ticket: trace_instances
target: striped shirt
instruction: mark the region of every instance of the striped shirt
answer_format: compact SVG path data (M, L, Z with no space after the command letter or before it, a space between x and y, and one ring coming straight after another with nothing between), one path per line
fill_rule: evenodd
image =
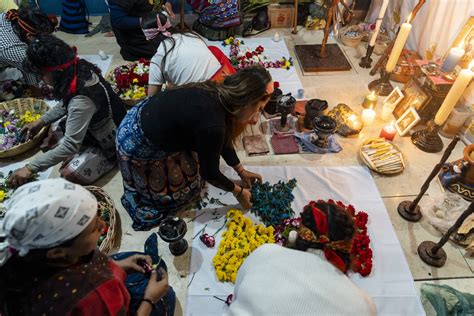
M6 13L0 13L0 67L11 67L19 69L23 74L26 83L30 85L37 85L38 81L35 75L31 73L27 73L23 68L23 61L26 57L26 52L28 45L22 41L14 31L11 22L6 19Z

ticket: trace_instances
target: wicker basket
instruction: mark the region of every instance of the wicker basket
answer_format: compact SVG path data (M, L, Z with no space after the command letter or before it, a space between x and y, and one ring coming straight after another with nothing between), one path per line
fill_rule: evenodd
M367 139L369 140L364 141L360 148L359 149L359 157L364 164L370 169L380 174L387 175L396 175L402 173L405 169L406 167L405 162L405 158L402 152L399 147L394 144L390 142L394 149L399 152L400 158L402 165L403 166L399 169L388 172L383 172L379 170L378 169L362 152L362 146L366 145L372 141L372 139Z
M114 91L117 95L119 95L119 91L116 90L113 85L113 74L116 68L121 67L121 66L118 66L111 70L107 73L105 78L111 85ZM145 99L145 98L138 99L134 99L122 98L121 96L121 100L130 108L137 104ZM126 66L134 63L128 63L130 64L122 65L122 66Z
M106 254L111 254L112 250L120 247L121 238L121 234L119 234L120 228L120 219L119 214L116 208L112 199L102 188L94 186L86 186L85 188L91 192L96 197L98 201L103 201L108 205L109 215L109 221L107 224L109 228L105 238L99 246L99 250Z
M22 115L27 111L34 112L38 112L42 114L49 110L49 107L45 101L39 99L31 98L20 98L0 103L0 109L7 110L7 111L14 110L17 114ZM16 156L28 151L36 146L46 135L48 131L49 126L44 126L40 131L40 132L27 142L19 144L9 149L0 152L0 158L6 158Z
M358 46L361 42L363 37L364 37L364 33L362 29L359 27L355 25L351 26L348 26L343 28L340 32L340 39L342 43L346 46L354 48ZM354 37L350 37L346 36L347 33L352 31L357 32L360 34L358 36Z

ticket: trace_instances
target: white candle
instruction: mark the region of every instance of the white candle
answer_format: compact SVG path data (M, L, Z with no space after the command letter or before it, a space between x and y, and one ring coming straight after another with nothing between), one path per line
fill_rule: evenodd
M401 53L404 47L410 33L412 26L409 22L404 22L401 26L395 42L386 65L386 71L389 73L393 72L395 68ZM411 19L409 17L408 21Z
M387 8L389 3L389 0L383 0L383 2L377 19L376 22L375 30L374 30L370 41L369 46L375 46L375 44L381 25Z
M274 35L273 39L275 42L279 42L280 40L280 36L278 32L277 31Z
M384 121L388 121L391 119L393 111L395 107L394 103L386 102L383 104L382 113L382 120Z
M362 115L361 117L364 124L365 125L370 125L374 122L376 113L375 112L372 108L367 108L369 109L365 109L362 111Z
M448 55L442 65L440 69L442 71L446 73L451 73L461 60L465 53L465 50L461 47L463 46L461 43L460 47L455 47L451 48Z
M469 65L467 69L462 69L453 85L449 91L444 101L436 114L434 121L436 125L441 125L445 122L452 110L463 94L466 88L472 80L473 74L472 70L471 70L474 65L474 60Z

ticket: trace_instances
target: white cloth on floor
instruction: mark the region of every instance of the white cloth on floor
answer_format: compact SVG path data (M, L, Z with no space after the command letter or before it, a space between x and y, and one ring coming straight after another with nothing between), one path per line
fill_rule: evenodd
M311 249L311 253L286 248L276 245L265 244L255 250L245 261L239 270L234 291L234 296L227 315L232 316L271 315L361 315L367 316L376 314L376 308L370 297L360 289L344 274L327 261L321 250Z
M376 306L378 315L408 315L412 316L425 314L404 254L382 199L371 175L366 167L304 167L272 166L270 167L247 167L253 172L261 174L264 180L274 184L280 180L285 181L295 177L298 181L293 193L295 197L292 207L297 216L309 201L321 199L325 200L330 199L353 205L357 211L366 211L369 216L368 228L373 254L373 270L367 278L351 272L346 276L371 297ZM218 245L222 238L222 232L215 236L216 247L208 248L197 238L193 239L187 303L186 315L222 315L227 309L226 304L212 297L225 298L234 291L234 285L230 283L222 283L217 280L212 263ZM209 191L209 199L214 198L232 206L216 208L207 207L199 212L205 212L194 221L194 231L197 232L207 224L206 233L212 235L221 227L225 220L223 216L229 207L238 207L233 196L210 186ZM238 175L230 168L222 172L227 176L237 179ZM248 212L244 215L256 222L260 222L254 214Z

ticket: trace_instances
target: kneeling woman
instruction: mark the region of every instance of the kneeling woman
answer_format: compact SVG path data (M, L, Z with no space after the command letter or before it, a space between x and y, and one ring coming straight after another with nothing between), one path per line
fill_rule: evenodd
M150 63L150 73L149 80L148 95L152 96L161 90L163 83L172 86L201 82L211 79L217 82L222 82L225 76L234 74L235 70L232 66L228 58L222 53L220 49L214 46L208 46L198 35L191 32L181 32L172 27L170 20L164 13L150 13L143 17L141 24L143 32L147 40L153 43L158 48Z
M91 193L82 187L62 179L50 179L26 184L17 190L7 202L7 212L1 224L5 240L0 243L0 314L8 316L13 315L85 315L93 316L114 315L174 315L175 293L169 286L165 263L159 260L156 249L150 251L151 256L137 253L120 253L113 256L115 260L111 260L97 249L97 243L105 227L104 223L98 215L97 200ZM149 264L159 263L159 268L147 277L139 261L145 261Z
M261 111L268 101L273 91L273 83L270 75L263 67L250 67L242 70L231 76L226 77L220 85L211 81L183 86L162 92L144 101L130 110L117 131L117 143L119 166L124 180L124 194L122 198L122 204L133 220L133 228L137 230L148 229L159 223L166 214L188 203L199 196L202 187L201 178L219 188L233 193L244 208L251 207L251 194L249 190L236 184L221 173L219 169L220 156L237 172L245 184L249 186L256 181L261 181L261 176L243 169L233 147L233 142L247 124L256 124Z
M35 39L28 49L26 63L30 70L43 77L44 82L54 87L54 97L62 102L27 127L27 131L30 135L34 135L44 126L56 121L66 114L65 130L64 137L55 148L40 156L12 174L11 181L13 185L21 185L34 173L48 168L61 162L68 161L61 169L61 175L73 182L83 184L90 184L109 171L115 166L116 162L115 140L116 128L126 114L125 106L101 75L99 71L95 66L84 60L78 58L74 49L61 40L51 35L44 35Z

